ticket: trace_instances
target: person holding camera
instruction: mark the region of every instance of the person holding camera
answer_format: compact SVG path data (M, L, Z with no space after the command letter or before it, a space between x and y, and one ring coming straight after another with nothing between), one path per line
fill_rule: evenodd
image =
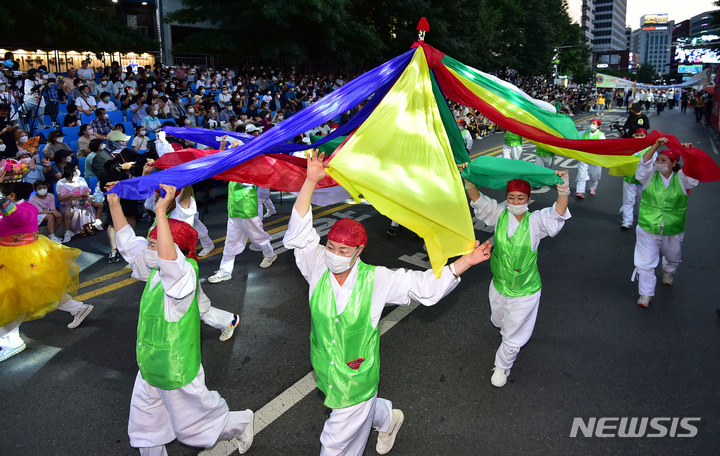
M46 103L42 95L47 80L43 79L40 70L36 69L30 69L27 73L27 77L23 84L23 104L19 111L19 117L20 127L25 130L31 131L36 123L31 119L35 118L37 127L41 129L46 128L43 118Z
M630 111L631 111L621 131L623 138L632 138L635 132L639 128L644 128L646 131L650 129L650 125L648 117L642 113L642 107L640 103L634 103L631 107Z

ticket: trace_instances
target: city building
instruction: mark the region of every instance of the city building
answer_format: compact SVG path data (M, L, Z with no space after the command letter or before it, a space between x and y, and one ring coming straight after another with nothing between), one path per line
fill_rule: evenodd
M580 25L587 39L588 43L592 43L594 36L594 28L593 24L595 16L594 15L594 0L567 0L568 12L572 22Z
M693 38L696 37L700 37L704 35L720 35L720 27L713 25L713 18L712 11L708 11L692 17L689 21L689 37Z
M631 49L633 53L638 55L639 64L651 64L660 75L670 73L672 34L674 21L669 21L667 14L647 14L642 16L640 21L641 27L631 33Z
M619 50L627 49L626 28L626 18L627 0L594 0L594 11L593 34L592 44L594 51Z

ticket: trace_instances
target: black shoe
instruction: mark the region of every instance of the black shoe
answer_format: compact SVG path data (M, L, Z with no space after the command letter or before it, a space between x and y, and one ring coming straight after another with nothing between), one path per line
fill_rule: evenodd
M119 262L120 258L120 256L117 250L112 250L108 256L108 262L111 264Z

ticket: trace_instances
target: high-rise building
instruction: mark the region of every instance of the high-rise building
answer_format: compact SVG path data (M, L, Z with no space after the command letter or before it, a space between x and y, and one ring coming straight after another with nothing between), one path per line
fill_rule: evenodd
M631 40L633 53L637 54L641 64L651 64L660 75L670 73L672 34L674 21L668 21L668 14L648 14L641 17L641 27L632 32Z
M627 0L594 0L594 19L593 38L592 42L594 51L615 50L625 50L627 40L625 36Z
M713 24L713 18L712 11L707 11L709 12L702 13L692 17L689 21L689 37L699 37L703 35L720 35L720 30L717 26Z
M567 0L568 12L572 22L580 25L589 43L592 43L593 38L594 4L594 0Z

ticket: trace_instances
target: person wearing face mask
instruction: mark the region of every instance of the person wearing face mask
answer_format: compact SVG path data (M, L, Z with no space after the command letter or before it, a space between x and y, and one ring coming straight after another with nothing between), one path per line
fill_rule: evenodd
M103 91L99 96L100 100L96 105L98 109L104 109L106 112L111 111L115 111L118 109L116 104L111 101L111 97L109 92Z
M154 132L158 131L161 127L162 123L158 116L158 108L151 106L148 110L148 114L141 122L141 126L145 128L149 132Z
M232 95L229 90L227 86L223 86L220 94L218 97L218 102L220 106L220 107L224 107L229 104L230 104L232 97Z
M64 142L65 135L59 131L51 131L48 136L48 142L43 150L43 154L47 156L52 157L56 155L59 151L65 151L71 154L75 152Z
M635 177L643 186L636 230L636 243L634 253L635 268L631 280L638 279L639 298L636 304L647 309L653 298L657 279L655 272L662 256L662 282L669 286L673 284L675 274L681 262L688 194L690 189L696 187L699 181L685 175L679 165L680 155L676 152L666 149L659 152L657 150L668 142L667 138L661 137L643 154L638 165ZM683 143L683 147L690 148L691 144Z
M196 108L192 105L190 105L187 110L186 120L190 121L188 125L184 120L182 126L188 126L197 127L197 112Z
M219 440L233 440L242 455L251 447L254 436L254 415L251 410L230 411L226 401L216 392L209 390L205 383L205 373L201 362L199 301L202 300L196 252L198 234L188 223L167 218L169 206L175 199L176 187L160 184L164 194L156 206L157 215L156 224L146 239L136 235L124 215L120 199L116 193L109 193L107 197L114 225L117 229L117 244L121 254L131 267L133 278L146 282L139 308L136 354L138 371L133 389L128 422L128 433L131 446L138 449L141 455L167 455L164 445L176 439L186 445L209 448ZM115 183L109 183L105 189L111 191Z
M59 243L63 242L54 235L63 219L62 214L58 211L56 207L54 195L48 193L48 184L43 180L39 180L34 183L35 194L31 196L28 202L38 209L38 225L47 221L48 239Z
M0 298L0 362L18 354L27 347L20 335L19 327L25 321L41 318L48 312L56 309L71 313L74 318L67 328L75 329L93 309L93 305L87 305L72 298L70 293L77 289L79 268L75 261L82 251L61 245L38 233L38 208L25 201L32 191L32 184L18 182L20 176L6 175L5 166L0 166L0 240L0 259L4 276Z
M496 353L491 384L496 387L504 387L511 369L522 347L529 341L535 325L541 294L541 282L537 264L539 241L548 236L553 237L557 235L571 215L567 207L569 194L568 171L554 171L564 182L557 184L558 196L554 206L531 212L527 212L532 190L529 183L520 179L509 180L506 187L507 207L503 207L495 200L481 194L475 185L466 180L465 187L476 217L495 229L495 244L491 261L492 279L489 289L489 299L491 310L491 323L500 329L502 342Z
M623 203L620 209L622 215L621 230L627 230L633 225L635 204L640 202L643 188L642 184L635 178L635 173L623 176ZM637 128L632 138L643 138L648 134L645 128ZM642 157L649 148L649 147L634 154L638 158ZM618 175L613 169L610 169L611 174Z
M88 146L91 140L98 138L90 124L81 124L78 136L78 157L85 157L89 152Z
M80 172L74 164L70 163L65 165L62 179L58 181L56 188L56 193L60 202L60 211L64 217L64 221L65 231L62 243L68 243L74 235L78 235L83 236L94 235L93 226L96 219L96 214L94 209L91 204L91 190L88 186L87 182L81 177Z
M110 121L109 116L103 108L98 108L95 112L96 118L91 121L90 125L96 137L104 140L113 128L113 123Z
M146 134L146 130L144 126L137 126L136 129L136 135L132 143L132 148L136 153L143 150L143 153L148 150L148 146L149 140Z
M586 183L589 181L589 193L594 197L597 193L597 187L602 174L602 167L598 165L588 164L578 160L578 168L576 184L576 198L581 199L585 198ZM592 119L589 124L589 128L581 133L581 139L605 139L605 135L600 131L601 119Z
M230 122L230 119L236 115L234 110L231 104L227 104L223 110L222 108L222 110L218 116L218 119L221 123L221 125L224 125Z
M364 454L371 428L379 432L376 450L381 455L391 450L404 419L403 411L394 408L391 401L378 397L380 354L379 321L386 304L409 305L414 299L427 306L433 305L453 290L460 281L459 276L472 266L490 258L490 244L476 242L475 250L442 269L441 277L436 278L433 271L394 270L365 263L359 258L367 245L367 234L362 224L349 218L338 220L330 229L326 246L320 245L320 236L314 227L310 205L317 183L326 176L323 162L324 154L314 150L307 158L307 177L297 197L283 242L285 247L294 250L296 264L309 285L311 328L311 362L316 375L318 387L325 395L325 405L332 410L324 425L320 439L322 446L321 454L356 456Z
M226 240L225 247L219 269L207 279L209 283L218 283L232 279L235 257L243 252L249 240L251 245L251 249L262 251L264 258L260 264L260 268L269 268L277 258L270 243L271 239L270 235L264 231L261 213L262 207L258 200L257 186L236 182L230 182L228 188L228 216ZM227 143L227 136L223 136L219 150L225 150ZM239 141L234 141L231 147L236 147L240 145Z

